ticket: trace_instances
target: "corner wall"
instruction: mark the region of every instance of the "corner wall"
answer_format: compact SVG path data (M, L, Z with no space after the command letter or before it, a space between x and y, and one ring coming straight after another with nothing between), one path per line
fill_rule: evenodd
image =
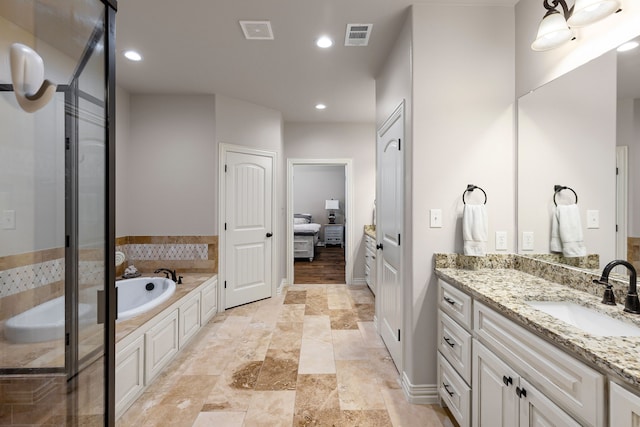
M437 5L420 4L412 7L411 21L407 26L411 32L411 43L407 43L404 31L387 63L385 70L377 80L378 125L388 114L389 106L397 103L406 93L407 81L413 81L408 102L411 106L406 138L409 148L406 160L409 172L409 192L412 203L405 206L405 232L411 240L405 248L405 301L403 326L407 339L404 343L403 378L410 400L421 403L437 402L437 327L437 280L433 272L433 254L439 252L462 252L461 220L463 191L469 183L483 188L488 194L489 232L488 252L494 252L494 231L508 231L509 251L513 251L515 223L514 68L514 12L512 7ZM428 215L431 208L443 209L443 228L428 228ZM411 64L411 80L407 79L406 63Z

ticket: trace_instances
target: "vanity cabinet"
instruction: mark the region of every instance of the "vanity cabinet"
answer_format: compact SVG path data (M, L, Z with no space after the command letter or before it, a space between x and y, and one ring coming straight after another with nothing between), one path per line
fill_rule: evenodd
M473 415L473 427L490 426L494 427L555 426L566 426L577 427L581 425L514 370L479 342L475 341L473 347L473 380L474 384L472 409Z
M482 343L527 381L534 384L537 390L578 421L584 426L605 426L605 414L604 387L605 379L603 375L505 317L479 302L474 302L474 331L478 341ZM482 400L478 389L474 394L474 398Z
M616 383L610 382L609 393L609 399L610 409L609 414L610 418L609 425L613 427L636 427L640 426L640 396L639 396L628 391Z
M605 376L552 344L445 281L438 280L438 390L442 404L447 406L460 426L490 427L539 426L624 426L633 424L608 423L605 398Z
M472 320L472 301L470 297L440 279L438 289L439 301L438 322L438 383L440 400L447 406L458 423L462 427L471 425L471 408L472 338L471 334Z
M376 242L374 238L367 234L365 234L365 281L375 296L377 289L377 272L376 249Z

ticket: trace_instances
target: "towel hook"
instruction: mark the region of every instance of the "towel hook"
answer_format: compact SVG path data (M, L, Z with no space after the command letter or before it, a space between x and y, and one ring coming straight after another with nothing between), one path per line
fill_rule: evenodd
M476 189L479 189L484 195L485 201L484 199L484 204L488 203L487 202L487 195L485 191L482 188L472 184L468 184L466 190L464 191L462 196L463 204L466 204L465 198L465 194L468 192L472 192Z
M575 204L579 203L578 202L578 198L577 193L571 188L566 186L556 185L554 187L554 195L553 197L554 205L557 206L556 197L557 194L561 191L565 190L569 190L574 194L575 198Z

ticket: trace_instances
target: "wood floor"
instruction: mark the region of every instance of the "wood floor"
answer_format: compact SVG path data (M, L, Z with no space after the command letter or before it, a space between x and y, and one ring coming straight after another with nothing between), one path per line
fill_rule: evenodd
M296 259L294 263L294 280L295 284L345 284L345 260L344 249L339 246L331 246L329 247L315 247L315 256L312 262L307 259Z

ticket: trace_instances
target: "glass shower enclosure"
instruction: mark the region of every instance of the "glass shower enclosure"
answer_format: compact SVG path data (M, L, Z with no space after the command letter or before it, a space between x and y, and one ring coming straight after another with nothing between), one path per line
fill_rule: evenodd
M0 8L0 425L113 425L115 292L114 191L114 52L115 0L1 0Z

